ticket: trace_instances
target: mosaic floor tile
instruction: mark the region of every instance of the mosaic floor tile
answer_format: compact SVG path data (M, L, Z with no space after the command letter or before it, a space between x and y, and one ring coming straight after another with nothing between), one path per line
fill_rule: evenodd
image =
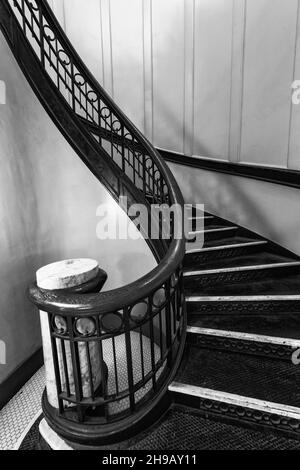
M45 386L44 368L41 368L10 401L0 412L0 450L13 450L23 433L41 408L41 398L43 390Z

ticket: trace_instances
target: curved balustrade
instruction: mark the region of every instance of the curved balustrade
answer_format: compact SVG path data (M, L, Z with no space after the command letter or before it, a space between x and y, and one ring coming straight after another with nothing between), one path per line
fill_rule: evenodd
M168 240L147 240L157 259L158 265L153 271L130 285L104 293L68 293L39 289L35 283L30 289L30 296L35 305L48 314L56 382L57 395L53 402L44 394L43 409L50 426L69 441L87 445L100 445L118 440L126 428L128 436L151 415L152 419L165 399L167 388L175 373L184 348L186 319L182 277L182 264L185 248L184 238L176 239L172 237ZM129 202L143 202L150 212L150 203L174 206L175 214L183 204L182 196L174 177L155 149L129 120L102 88L85 66L63 32L45 0L0 0L0 26L17 60L43 105L81 158L116 199L123 194L129 196Z

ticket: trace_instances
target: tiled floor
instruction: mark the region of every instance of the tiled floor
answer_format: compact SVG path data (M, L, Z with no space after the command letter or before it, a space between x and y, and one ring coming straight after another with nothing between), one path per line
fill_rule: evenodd
M25 385L17 394L0 412L0 450L13 450L34 418L39 412L41 408L41 396L45 385L44 372L44 368L41 368Z

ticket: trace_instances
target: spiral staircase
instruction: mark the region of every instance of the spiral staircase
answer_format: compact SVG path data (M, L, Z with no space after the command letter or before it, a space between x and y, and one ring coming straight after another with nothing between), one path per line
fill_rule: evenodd
M133 284L101 294L99 279L72 292L46 291L33 284L30 288L30 298L39 309L48 315L57 390L57 407L50 403L45 391L43 398L43 412L49 426L66 442L77 448L97 448L106 446L131 449L267 448L300 448L300 396L298 389L300 282L300 258L256 234L195 207L190 208L191 235L196 235L196 243L175 238L173 230L169 239L146 240L157 261L157 268ZM19 65L44 108L81 159L115 199L125 195L130 203L142 203L150 213L152 203L181 208L184 203L181 192L170 170L158 152L129 120L92 76L67 38L45 0L0 0L0 27ZM84 387L81 365L83 354L86 362L85 374L89 391ZM83 318L91 327L86 335L78 326ZM204 235L204 244L198 245L197 235ZM198 220L203 221L203 230L196 229ZM145 227L139 227L143 235Z

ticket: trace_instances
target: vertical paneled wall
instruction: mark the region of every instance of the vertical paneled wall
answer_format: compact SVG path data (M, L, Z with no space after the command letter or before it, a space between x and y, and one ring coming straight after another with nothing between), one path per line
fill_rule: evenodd
M71 40L101 83L134 122L158 147L189 155L194 155L236 162L286 167L300 170L300 105L292 105L292 81L300 78L299 0L88 0L49 0Z

